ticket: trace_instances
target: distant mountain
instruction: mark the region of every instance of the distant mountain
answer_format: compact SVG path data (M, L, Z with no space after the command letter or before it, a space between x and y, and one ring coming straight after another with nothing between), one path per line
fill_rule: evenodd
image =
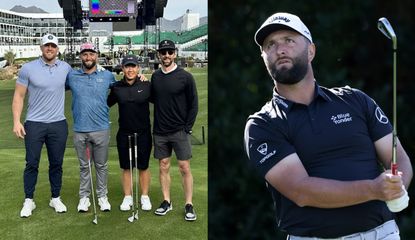
M17 5L10 9L10 11L12 11L22 13L49 13L42 9L34 6L26 7L19 5Z

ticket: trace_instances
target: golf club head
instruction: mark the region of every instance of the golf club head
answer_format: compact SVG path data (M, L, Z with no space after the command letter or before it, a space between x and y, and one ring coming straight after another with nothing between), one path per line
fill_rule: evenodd
M92 221L96 226L98 223L97 218L96 218Z
M134 216L134 218L138 220L138 212L136 212Z
M132 223L134 220L134 216L130 216L128 219L128 221Z
M380 31L387 37L393 41L393 49L397 50L396 49L397 45L397 40L396 35L391 25L388 20L384 17L383 17L378 20L378 24L377 26Z

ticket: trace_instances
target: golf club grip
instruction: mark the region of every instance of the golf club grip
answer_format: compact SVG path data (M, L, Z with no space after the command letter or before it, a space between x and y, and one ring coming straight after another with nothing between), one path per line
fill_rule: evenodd
M88 162L90 159L90 151L88 146L86 146L86 155Z
M398 167L397 163L392 163L391 166L391 170L393 175L398 175Z

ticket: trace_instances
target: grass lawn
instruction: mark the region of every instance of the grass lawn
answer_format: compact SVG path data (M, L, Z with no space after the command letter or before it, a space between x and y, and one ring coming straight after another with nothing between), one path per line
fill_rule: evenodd
M88 213L78 213L76 209L78 203L79 175L79 167L75 151L72 146L72 133L68 138L68 144L65 154L63 170L63 185L61 193L62 198L68 209L68 213L58 214L48 206L50 195L50 190L48 178L48 163L46 151L42 151L42 158L40 162L39 174L34 198L37 206L32 216L26 219L20 218L19 214L24 197L23 182L24 156L25 152L22 141L17 140L12 132L12 123L11 104L15 81L0 81L0 130L1 134L0 143L0 202L2 206L0 210L0 233L1 239L207 239L208 200L207 191L207 144L201 145L193 145L193 158L191 162L192 171L194 178L194 196L193 201L198 219L194 222L185 222L184 217L184 195L176 161L173 157L171 172L172 183L171 191L173 210L163 217L155 215L154 211L162 201L162 196L158 179L158 161L150 158L150 168L152 175L150 193L153 209L149 212L139 211L139 220L133 223L128 222L127 218L131 216L131 212L120 212L119 207L123 197L120 179L117 151L114 143L117 127L117 107L111 109L112 135L112 145L109 150L109 177L108 181L109 199L112 206L111 212L98 212L98 225L92 224L93 216L92 205ZM202 135L201 130L204 125L207 140L207 69L192 69L198 89L199 99L199 113L194 128L194 135L200 140ZM66 103L66 112L71 134L72 118L70 110L70 95L68 91Z

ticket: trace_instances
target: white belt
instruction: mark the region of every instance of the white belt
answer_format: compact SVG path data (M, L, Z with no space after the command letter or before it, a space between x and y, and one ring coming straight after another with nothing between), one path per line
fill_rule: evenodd
M290 235L287 239L292 240L382 240L400 240L399 233L399 229L395 221L396 220L391 220L379 226L365 232L356 233L336 238L332 238L328 239L327 238L307 237L303 237Z

